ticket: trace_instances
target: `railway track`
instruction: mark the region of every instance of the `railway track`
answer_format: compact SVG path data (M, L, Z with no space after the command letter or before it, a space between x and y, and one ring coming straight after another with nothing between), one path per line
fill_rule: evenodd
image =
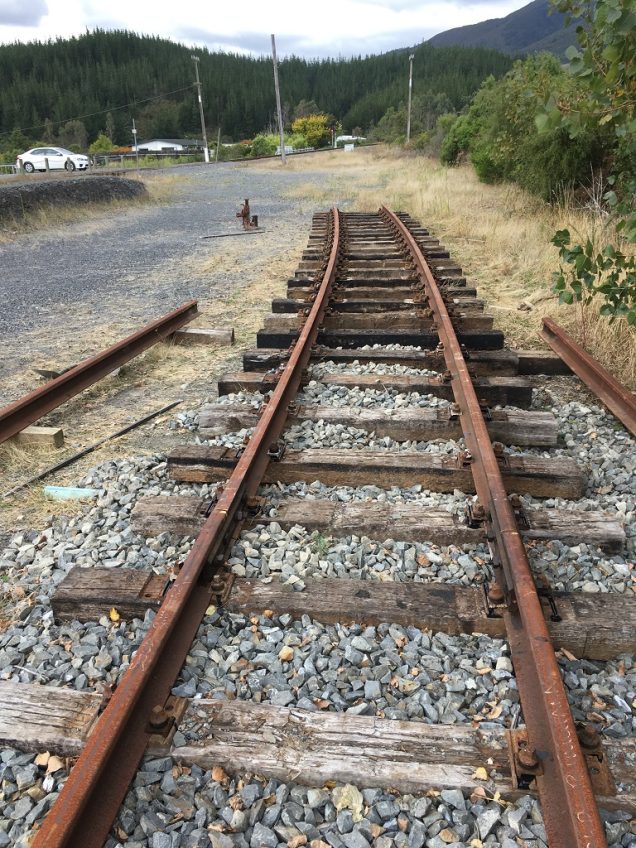
M140 618L152 611L144 638L105 704L96 696L73 692L60 708L60 726L84 710L87 725L65 736L66 752L79 755L60 794L35 834L34 848L103 846L145 752L180 763L320 787L329 781L429 795L441 790L484 799L486 822L460 837L454 817L424 844L498 845L486 802L538 795L549 848L599 848L609 843L599 809L636 811L636 743L602 736L594 725L574 719L555 650L587 660L605 660L634 649L634 599L627 594L558 592L537 582L526 547L555 538L619 553L626 542L623 528L605 512L537 506L535 498L577 500L585 494L585 471L570 458L555 454L558 432L553 414L532 408L534 374L570 372L557 357L508 350L473 288L440 243L408 216L382 209L378 214L329 212L315 216L306 252L285 298L275 299L258 338L258 348L244 355L244 372L227 375L219 383L220 400L199 413L199 442L171 452L166 469L176 484L190 486L189 496L155 496L136 502L131 527L142 539L166 532L197 537L176 575L149 574L142 569L73 568L54 594L51 605L57 620L94 620L111 608L118 618ZM202 632L220 631L219 614L252 617L253 633L270 619L293 627L303 616L338 628L355 623L361 629L347 650L359 657L361 682L340 698L316 695L313 709L241 698L190 700L173 687ZM433 707L408 722L369 714L369 703L388 687L409 693L429 672L413 658L409 679L391 672L387 680L365 677L372 634L364 628L400 627L393 653L409 642L408 632L503 639L508 647L485 671L514 706L505 722L497 724L497 698L452 726L440 721ZM351 535L413 543L424 540L440 545L488 545L490 555L471 562L472 582L426 577L431 559L417 563L420 579L358 580L341 575L318 579L275 568L251 576L232 556L241 533L272 521L285 528L304 527L318 539ZM359 428L376 435L366 447L314 447L288 447L284 429ZM376 493L376 499L290 498L278 503L264 483L303 488L317 479L325 486L356 486ZM421 405L346 404L352 396L372 392L425 398ZM430 508L416 497L420 489L443 493L466 492L461 509ZM306 642L294 637L258 666L246 659L242 671L289 663ZM283 844L304 845L297 821L285 824ZM314 376L337 403L310 403ZM323 825L318 842L358 848ZM396 486L415 492L415 499L392 502L381 493ZM396 824L407 845L418 845L417 827ZM250 846L268 844L269 833L251 824ZM517 831L519 844L542 845L537 834ZM245 403L245 392L271 393L261 405ZM443 440L441 451L423 449L425 443ZM395 834L381 822L373 835ZM249 441L227 434L250 430Z

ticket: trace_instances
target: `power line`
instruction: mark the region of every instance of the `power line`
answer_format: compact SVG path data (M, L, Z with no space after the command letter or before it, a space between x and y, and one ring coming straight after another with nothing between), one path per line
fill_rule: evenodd
M85 118L92 117L128 108L132 106L139 105L159 100L174 94L190 90L192 87L192 83L187 86L173 90L153 97L140 100L134 100L121 106L117 106L98 111L56 121L53 123L62 124L75 120L81 120ZM29 127L19 127L7 132L7 131L0 133L0 136L8 136L16 131L25 132L45 128L47 124L43 123Z

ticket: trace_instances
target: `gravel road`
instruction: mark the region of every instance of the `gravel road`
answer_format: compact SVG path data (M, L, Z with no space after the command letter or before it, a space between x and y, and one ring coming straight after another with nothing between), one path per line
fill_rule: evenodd
M297 239L303 244L316 203L286 197L287 192L304 183L324 180L324 172L268 170L243 164L223 163L210 168L184 166L164 171L158 179L169 179L169 198L161 201L93 213L74 223L63 223L44 230L18 234L11 243L0 243L0 261L3 271L0 281L0 331L6 344L0 376L0 406L30 388L23 383L25 372L48 359L69 365L85 352L77 349L79 339L85 339L86 353L104 346L99 340L101 328L117 326L117 338L192 298L204 302L220 298L245 281L245 257L254 250L262 263L279 255L281 249ZM203 235L241 231L235 215L247 195L264 233L248 237L202 240ZM236 259L210 271L209 257L224 253ZM18 377L18 384L3 381Z
M258 214L262 226L270 233L279 233L296 221L306 231L312 210L302 208L302 204L284 199L280 193L295 182L306 181L306 175L292 172L259 172L243 165L223 163L210 168L186 166L171 170L178 178L174 197L167 203L136 206L92 223L84 221L63 226L55 231L21 235L12 243L0 246L3 271L0 287L3 309L0 315L0 330L6 338L18 336L21 331L65 320L62 311L71 314L82 307L124 309L129 313L158 311L184 300L208 295L210 280L189 275L177 275L169 280L162 269L158 280L155 273L168 262L177 267L179 262L209 251L210 243L199 239L210 233L241 231L235 215L244 196L249 196L253 212Z

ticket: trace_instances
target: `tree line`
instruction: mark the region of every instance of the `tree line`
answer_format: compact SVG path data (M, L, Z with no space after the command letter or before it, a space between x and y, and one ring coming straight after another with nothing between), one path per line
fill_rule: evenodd
M132 118L136 121L140 138L200 136L200 120L195 93L192 49L168 40L129 32L96 30L77 37L40 42L0 45L0 151L22 150L34 143L57 143L84 148L103 133L116 145L130 145ZM309 60L292 56L279 62L285 124L290 128L298 105L312 100L320 113L332 115L346 132L368 133L390 108L405 100L409 53L414 52L414 85L432 96L443 93L454 111L463 108L487 76L501 77L511 66L510 58L493 50L477 48L435 48L424 44L375 56L342 59ZM225 141L239 141L276 128L271 58L267 56L251 57L197 50L208 134L213 137L219 127Z

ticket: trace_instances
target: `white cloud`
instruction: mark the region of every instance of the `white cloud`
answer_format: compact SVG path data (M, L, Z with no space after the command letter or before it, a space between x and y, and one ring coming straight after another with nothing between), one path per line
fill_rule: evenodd
M31 0L27 4L21 0L0 0L0 29L6 26L20 26L33 28L38 27L42 19L47 14L47 4L46 0Z
M211 3L207 0L189 0L186 17L182 7L170 0L111 0L105 5L99 0L48 0L48 15L46 0L0 0L0 42L38 38L43 39L81 34L88 27L121 28L207 46L211 49L268 54L270 49L270 33L275 32L280 56L295 54L309 57L365 54L414 45L446 29L504 15L524 5L524 0L408 0L323 0L319 3L302 4L295 0L279 0L275 3L265 3L261 0L244 0L240 3ZM41 10L39 16L32 13L33 8Z

